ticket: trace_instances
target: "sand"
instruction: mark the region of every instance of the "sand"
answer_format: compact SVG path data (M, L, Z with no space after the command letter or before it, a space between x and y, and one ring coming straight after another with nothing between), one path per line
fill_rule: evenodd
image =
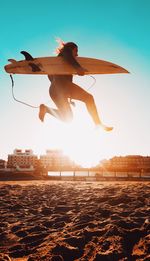
M127 260L150 260L150 225L149 221L150 213L150 182L90 182L38 181L18 182L0 182L0 260L38 261L39 260L61 261L82 260L80 261Z

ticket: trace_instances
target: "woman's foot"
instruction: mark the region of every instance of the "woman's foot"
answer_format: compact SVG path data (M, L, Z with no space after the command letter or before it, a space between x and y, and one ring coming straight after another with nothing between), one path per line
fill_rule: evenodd
M42 103L39 107L39 119L43 122L44 122L44 118L47 111L47 109L45 105L43 104Z
M104 125L102 126L105 131L112 131L113 129L113 127L109 127Z
M113 127L109 127L103 124L101 124L101 127L106 131L112 131L113 129Z
M102 124L98 124L97 127L100 127L104 129L102 130L108 131L112 131L113 129L113 127L109 127L101 123Z

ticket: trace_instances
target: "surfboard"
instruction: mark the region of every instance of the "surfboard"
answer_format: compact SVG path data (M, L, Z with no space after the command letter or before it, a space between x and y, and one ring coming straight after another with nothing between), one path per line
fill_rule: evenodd
M4 67L6 72L10 74L31 74L40 75L44 74L49 75L68 75L77 74L76 69L68 63L61 57L44 57L34 58L28 53L24 51L20 52L25 56L25 60L23 60L17 61L13 59L9 59L10 64L8 64ZM93 58L85 57L76 57L76 59L79 63L85 70L85 75L92 74L112 74L129 73L127 70L120 66L110 62Z

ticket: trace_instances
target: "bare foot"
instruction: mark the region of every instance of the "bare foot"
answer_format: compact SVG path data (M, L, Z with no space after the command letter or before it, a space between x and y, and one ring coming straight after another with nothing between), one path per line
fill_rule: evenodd
M46 106L43 104L42 103L39 107L39 119L43 122L44 122L44 118L47 111Z
M100 128L100 126L103 130L108 131L112 131L113 129L113 127L109 127L101 123L102 124L98 124L96 127L96 128Z
M106 131L112 131L113 129L113 127L109 127L102 124L101 127Z

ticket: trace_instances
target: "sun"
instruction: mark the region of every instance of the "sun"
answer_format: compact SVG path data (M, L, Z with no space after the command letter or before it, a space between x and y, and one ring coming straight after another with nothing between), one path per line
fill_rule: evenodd
M78 164L84 167L90 167L94 166L98 164L100 159L100 155L98 150L100 149L100 146L98 146L98 140L96 131L91 128L86 127L82 127L79 125L72 124L74 125L69 127L72 131L72 137L70 136L69 140L68 137L64 140L68 141L68 143L66 142L65 143L63 147L64 148L64 152L73 160Z

